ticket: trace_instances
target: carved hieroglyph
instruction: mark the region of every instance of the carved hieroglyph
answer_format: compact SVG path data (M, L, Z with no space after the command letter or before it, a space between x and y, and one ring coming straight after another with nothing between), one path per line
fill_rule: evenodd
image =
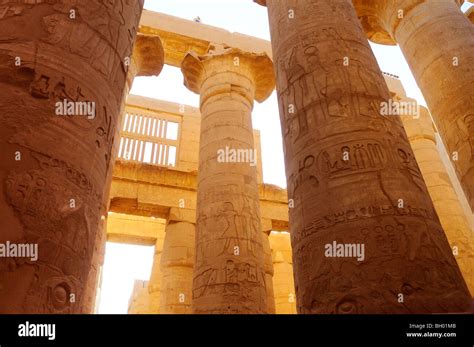
M119 123L127 71L125 59L131 55L143 1L118 0L112 3L100 1L76 1L73 6L63 1L39 1L33 2L3 1L0 7L0 216L2 223L0 242L29 243L38 244L39 257L36 262L26 258L0 258L0 313L81 313L90 311L92 298L90 278L97 278L97 271L101 257L93 254L103 252L104 237L101 217L107 212L104 199L109 189ZM57 115L55 104L63 101L95 103L95 116L90 118L81 115L69 116Z
M470 302L468 291L441 227L399 117L380 115L380 104L390 99L388 90L350 0L267 0L277 81L290 203L290 222L298 313L365 313L458 312L467 310ZM349 250L332 254L326 251L335 243ZM358 246L361 256L348 252Z
M448 174L438 151L436 144L435 130L430 116L428 110L422 106L418 119L408 116L403 116L402 120L421 171L436 210L461 271L472 296L474 293L474 236L455 191L450 181Z
M354 0L365 29L370 33L369 38L375 42L389 44L398 43L424 96L448 151L457 174L472 210L474 209L474 69L471 65L474 60L474 26L459 8L459 0L428 1L418 0ZM378 41L379 36L390 37L391 41Z
M197 199L196 252L193 286L193 313L266 313L266 304L265 273L256 167L243 156L241 160L229 153L233 150L243 153L252 154L254 150L254 144L251 117L254 99L261 102L268 97L274 88L273 66L270 59L264 54L245 53L237 49L221 49L203 57L189 52L182 64L186 87L202 96L200 104L202 116L201 125Z

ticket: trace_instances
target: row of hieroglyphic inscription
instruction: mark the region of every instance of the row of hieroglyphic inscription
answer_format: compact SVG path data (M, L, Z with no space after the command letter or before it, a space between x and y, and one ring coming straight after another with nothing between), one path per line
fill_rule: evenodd
M105 176L107 174L113 154L116 127L112 116L108 110L108 107L112 109L114 114L118 112L118 108L108 99L106 95L101 96L99 92L94 95L87 87L88 92L82 89L79 83L75 79L68 76L55 77L55 73L51 71L47 73L38 73L30 86L30 92L33 97L40 99L48 99L55 102L66 100L75 102L82 101L99 100L97 107L98 114L94 120L87 119L83 117L75 117L67 122L77 128L73 131L84 131L93 130L95 139L96 150L104 152L105 168Z
M325 178L330 179L344 178L349 175L353 175L379 171L391 168L407 171L413 179L419 181L422 177L421 172L412 151L397 143L394 148L389 140L380 141L374 140L352 140L341 144L337 144L323 149L316 155L309 155L299 162L298 170L290 175L288 182L289 182L290 199L294 195L297 189L308 181L313 190L319 188Z
M433 211L419 206L419 208L407 205L402 207L387 205L373 206L370 205L366 206L337 211L324 216L314 217L309 223L305 224L303 229L297 234L293 235L293 242L297 243L303 239L316 233L319 231L327 229L342 223L348 223L381 216L413 216L436 220L436 216Z
M362 264L350 258L335 258L329 259L324 256L324 243L335 239L331 235L319 236L321 243L302 243L293 250L301 255L294 258L295 266L301 269L303 278L307 279L308 290L298 301L301 313L364 313L375 312L384 313L443 312L447 310L463 310L463 289L458 280L459 271L445 244L445 235L435 224L415 223L405 224L401 218L386 217L385 222L379 219L379 224L369 228L359 226L357 236L343 235L336 237L337 242L342 243L360 242L365 244L366 258ZM425 283L437 283L428 292L425 287ZM399 294L404 294L404 303L398 302ZM449 300L443 302L442 297L446 297L446 293L450 293ZM299 282L299 288L304 287L305 283ZM415 226L417 233L409 232ZM443 307L447 302L451 308ZM453 300L458 295L458 299Z

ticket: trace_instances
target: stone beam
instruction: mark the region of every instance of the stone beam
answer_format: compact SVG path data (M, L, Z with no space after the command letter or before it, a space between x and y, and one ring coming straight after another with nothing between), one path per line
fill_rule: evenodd
M140 163L135 163L119 160L115 164L110 196L110 212L160 218L166 219L170 213L170 209L181 210L194 210L196 206L197 172L184 172L177 170ZM270 184L259 184L259 193L262 219L271 220L273 230L282 231L288 230L288 203L286 190Z
M131 244L145 246L154 246L159 238L163 238L166 222L164 219L152 218L135 215L131 215L109 212L107 223L107 241L111 242Z
M165 63L172 66L179 67L187 52L192 51L199 55L203 55L214 52L216 46L223 46L226 48L236 48L247 52L266 53L271 58L271 47L270 42L243 34L230 32L220 28L156 12L144 10L141 19L139 32L146 35L152 35L159 36L162 40L165 52Z

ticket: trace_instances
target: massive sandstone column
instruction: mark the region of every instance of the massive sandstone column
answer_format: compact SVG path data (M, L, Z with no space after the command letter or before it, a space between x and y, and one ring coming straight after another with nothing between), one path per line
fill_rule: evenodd
M468 310L470 297L433 206L399 117L380 115L380 104L389 100L389 92L350 0L267 0L277 81L290 203L290 222L298 313L359 313L458 312Z
M474 210L474 71L472 65L474 58L474 27L459 8L459 1L451 0L436 1L412 0L354 0L359 14L370 39L377 43L392 44L398 43L425 98L454 165L458 176L472 209Z
M237 49L220 49L205 56L198 56L193 53L187 54L181 66L185 77L185 84L190 90L200 94L201 126L197 200L196 253L193 287L193 313L265 313L267 309L266 300L264 257L262 245L260 213L254 143L251 116L254 99L261 102L270 95L274 87L273 70L271 60L264 54L256 54L243 52Z
M171 219L167 221L166 232L161 260L161 279L160 314L183 314L192 313L192 294L193 272L195 253L195 222L174 220Z
M127 78L124 91L125 98L128 96L132 88L134 79L141 76L155 76L159 75L164 65L164 51L161 39L157 36L151 36L139 34L136 37L133 49L133 53L131 57L126 57L124 62L127 70ZM97 232L98 239L95 243L97 246L93 254L92 263L87 282L87 288L84 297L86 308L86 312L94 312L94 308L96 301L96 297L97 287L100 280L101 270L104 263L105 253L105 243L104 230L106 230L107 220L107 214L102 217L101 229ZM121 114L123 114L125 110L122 103Z
M101 258L93 255L103 247L104 236L101 217L106 215L107 197L119 134L120 115L127 75L126 58L130 56L141 12L143 1L127 1L121 0L107 6L96 2L79 1L72 7L51 2L16 4L3 12L0 18L0 217L2 224L0 243L37 244L39 252L38 260L25 257L0 258L0 313L79 313L90 312L93 295L86 292L92 287L90 278L96 276L92 269ZM61 113L56 103L90 107L74 111L72 116Z
M439 154L436 144L435 130L431 119L427 109L423 107L420 110L420 115L419 120L410 116L403 116L402 120L413 150L442 226L444 229L460 269L472 296L474 293L474 235L470 228L464 212L454 189L450 181L448 174Z

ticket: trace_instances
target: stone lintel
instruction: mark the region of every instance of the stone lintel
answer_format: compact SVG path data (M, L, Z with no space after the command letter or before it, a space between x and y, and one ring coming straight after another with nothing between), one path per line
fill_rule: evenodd
M190 211L194 212L196 205L197 172L187 172L140 163L133 163L117 159L110 194L110 212L121 213L166 219L171 215L174 219L186 217L190 221ZM272 221L271 230L284 231L288 230L288 202L286 189L269 184L259 184L259 193L262 218ZM184 208L180 209L180 203L184 202ZM181 217L179 211L189 209L181 213Z
M269 41L238 33L232 33L223 29L201 23L151 11L144 10L141 19L139 32L144 34L160 36L165 50L165 64L177 67L180 67L185 55L190 51L194 51L200 55L208 54L215 45L224 45L227 47L241 49L245 51L257 53L267 53L271 58L271 45Z

